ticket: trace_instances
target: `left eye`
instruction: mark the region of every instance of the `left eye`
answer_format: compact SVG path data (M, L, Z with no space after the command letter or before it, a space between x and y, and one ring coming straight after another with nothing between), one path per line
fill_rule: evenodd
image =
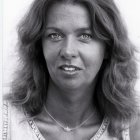
M92 39L92 35L88 34L82 34L80 37L81 41L82 40L88 41Z
M63 39L63 36L61 34L57 33L52 33L47 36L53 41L59 41Z

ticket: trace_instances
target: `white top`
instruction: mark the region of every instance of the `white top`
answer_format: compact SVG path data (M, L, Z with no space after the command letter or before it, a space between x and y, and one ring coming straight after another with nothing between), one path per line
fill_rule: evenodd
M5 101L4 100L3 115L3 131L2 140L47 140L49 139L45 139L40 132L36 124L33 119L27 119L27 118L22 109L17 108L11 105ZM111 137L110 137L108 133L108 129L109 121L107 117L105 117L100 127L96 133L90 140L118 140L117 138ZM123 140L130 140L129 135L129 131L128 129L122 132Z

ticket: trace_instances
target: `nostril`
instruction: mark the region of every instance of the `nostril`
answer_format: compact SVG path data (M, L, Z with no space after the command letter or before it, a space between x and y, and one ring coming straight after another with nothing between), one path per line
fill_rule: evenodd
M78 51L76 45L75 38L71 35L69 35L64 41L61 45L62 45L60 51L60 55L62 58L69 59L77 57Z
M63 58L68 59L75 58L77 55L77 53L75 49L69 48L62 48L60 52L60 56Z

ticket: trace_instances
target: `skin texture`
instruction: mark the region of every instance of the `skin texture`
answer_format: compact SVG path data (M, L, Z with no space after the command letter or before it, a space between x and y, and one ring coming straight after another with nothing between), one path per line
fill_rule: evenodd
M103 43L94 39L90 27L90 19L89 14L87 10L84 6L80 5L76 5L65 3L66 4L60 3L62 4L54 4L50 9L47 14L47 21L46 30L42 40L43 52L46 63L50 76L49 86L48 88L46 106L51 115L64 126L68 126L71 128L77 126L87 119L90 114L95 111L92 102L92 98L94 91L94 86L96 82L98 71L99 71L103 61L105 53L105 47ZM69 134L68 138L71 139L77 139L77 140L82 138L86 139L92 137L98 129L100 125L100 117L95 113L93 117L89 119L85 126L86 129L79 128L79 129ZM38 118L43 121L37 121L38 126L44 135L45 136L51 136L48 138L58 139L57 134L60 133L63 135L58 138L65 139L66 133L55 124L49 117L44 119L44 115L42 113ZM50 129L46 131L50 133L50 135L46 134L44 130L46 126L43 125L48 124L48 120L51 121ZM71 67L72 71L66 69L72 65L79 68L76 70ZM67 66L65 70L60 66ZM58 129L56 133L55 129Z
M90 20L88 14L88 13L85 9L80 6L76 5L68 5L64 4L59 6L56 5L51 8L50 13L52 14L48 14L48 21L46 27L45 37L43 39L43 49L44 55L51 79L54 82L50 84L53 84L62 90L66 90L71 89L69 90L85 89L90 86L92 85L99 70L101 66L104 56L105 46L100 42L92 38L92 32L90 29ZM63 65L73 65L80 68L81 70L71 73L73 72L66 72L60 69L59 67Z

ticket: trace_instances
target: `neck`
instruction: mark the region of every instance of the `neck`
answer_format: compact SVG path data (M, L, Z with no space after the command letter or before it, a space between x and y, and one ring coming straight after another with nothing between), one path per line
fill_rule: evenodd
M92 99L93 93L93 88L88 88L80 90L65 90L65 91L58 88L53 84L50 82L47 95L46 107L53 117L63 124L68 126L70 127L74 127L78 125L83 121L89 117L94 110L93 107Z

